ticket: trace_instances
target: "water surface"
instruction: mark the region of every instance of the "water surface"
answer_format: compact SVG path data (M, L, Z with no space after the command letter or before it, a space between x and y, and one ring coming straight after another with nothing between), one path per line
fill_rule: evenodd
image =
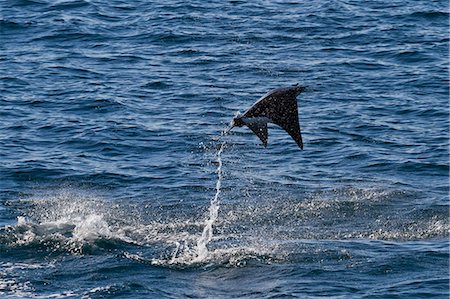
M223 1L215 4L202 1L82 1L10 0L0 3L0 294L6 298L319 298L449 298L448 110L449 80L448 67L448 1L251 1ZM310 87L297 98L305 147L302 152L288 135L275 125L269 127L269 146L265 149L248 128L237 128L229 136L219 137L237 111L244 111L268 90L299 83Z

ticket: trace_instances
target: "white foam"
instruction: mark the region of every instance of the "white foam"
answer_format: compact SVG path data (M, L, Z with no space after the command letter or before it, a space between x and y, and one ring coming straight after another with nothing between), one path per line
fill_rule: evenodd
M108 224L104 219L103 215L90 214L85 217L77 219L75 228L73 232L74 239L83 240L93 240L97 239L101 237L109 238L113 237L113 233L112 233Z

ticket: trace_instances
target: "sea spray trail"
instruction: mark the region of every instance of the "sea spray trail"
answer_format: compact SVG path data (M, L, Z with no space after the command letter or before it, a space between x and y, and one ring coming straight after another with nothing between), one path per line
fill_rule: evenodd
M209 216L205 221L203 230L201 235L198 239L194 251L190 249L186 241L182 245L179 241L175 242L176 247L168 264L176 265L177 264L194 264L204 262L208 255L208 250L207 245L212 240L213 232L213 225L218 217L219 205L220 201L219 201L221 190L221 183L223 178L222 169L222 158L221 156L225 147L225 141L222 141L216 156L216 161L218 162L218 166L216 170L217 175L216 188L215 186L216 192L213 198L210 202L209 212ZM152 263L158 265L165 264L164 260L154 259ZM226 134L225 130L221 135L221 137Z
M207 244L211 241L213 233L213 227L212 227L218 216L219 204L219 198L221 190L222 172L222 162L221 155L223 151L225 146L225 142L222 142L217 154L217 158L218 166L216 171L217 173L216 192L214 197L211 201L209 209L209 218L205 222L205 226L202 233L201 237L198 239L196 248L197 256L194 260L196 262L201 262L207 257L208 253Z

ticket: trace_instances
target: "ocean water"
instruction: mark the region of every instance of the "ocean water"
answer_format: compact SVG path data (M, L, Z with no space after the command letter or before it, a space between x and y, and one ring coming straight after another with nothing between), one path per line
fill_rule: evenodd
M449 298L449 1L350 1L206 1L2 0L0 10L0 298ZM227 136L220 136L237 111L242 112L269 90L298 83L309 87L297 98L305 148L302 152L288 135L275 125L269 126L269 144L266 149L248 128L236 128Z

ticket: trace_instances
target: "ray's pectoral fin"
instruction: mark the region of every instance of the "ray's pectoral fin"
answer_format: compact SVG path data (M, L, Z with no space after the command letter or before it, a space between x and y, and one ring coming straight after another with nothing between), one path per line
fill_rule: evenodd
M300 127L297 113L293 114L291 114L287 117L284 119L278 119L273 122L285 130L294 140L301 149L303 149L303 144Z
M287 127L289 128L283 127L288 134L292 137L299 147L303 150L303 143L299 126L298 125L296 126L295 125L291 126Z
M298 118L297 103L297 99L293 96L283 98L285 104L273 107L269 111L269 116L273 123L283 128L294 140L301 149L303 149L303 144L302 137L300 129L300 123Z
M255 121L257 122L248 122L244 123L253 131L253 133L257 135L262 142L265 147L267 146L268 140L268 132L267 123L261 122Z

